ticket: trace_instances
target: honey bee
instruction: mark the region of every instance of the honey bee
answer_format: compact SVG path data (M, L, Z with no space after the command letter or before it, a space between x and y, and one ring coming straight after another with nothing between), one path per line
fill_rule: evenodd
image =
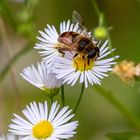
M77 52L75 56L74 57L76 57L78 55L82 56L84 60L85 56L86 57L89 59L94 59L96 60L99 55L99 48L95 45L90 37L86 34L86 32L87 34L86 29L85 27L81 25L80 21L78 20L80 16L79 13L78 13L74 11L73 16L77 23L78 22L80 26L81 29L82 27L82 31L85 31L85 34L84 32L80 33L75 32L73 31L65 32L59 35L58 40L58 42L62 43L63 45L64 43L63 47L59 48L60 53L61 52L70 51L75 51Z

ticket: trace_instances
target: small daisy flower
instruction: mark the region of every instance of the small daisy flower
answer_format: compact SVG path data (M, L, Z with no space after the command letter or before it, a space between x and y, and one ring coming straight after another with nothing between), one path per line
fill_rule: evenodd
M0 140L17 140L17 137L15 135L8 133L9 134L0 136Z
M53 93L55 95L58 91L61 85L62 85L62 81L57 79L56 80L55 74L54 74L50 71L48 71L48 70L45 63L43 62L37 64L37 68L33 65L29 66L25 68L24 69L21 74L22 77L31 84L38 88L39 88L46 91L46 93L51 94Z
M134 82L135 70L135 65L133 61L127 61L125 60L119 63L120 64L115 65L113 71L112 72L118 76L124 83L128 84L132 83L133 80Z
M61 31L57 32L54 26L47 25L47 28L44 29L44 33L43 31L39 31L39 32L41 36L42 37L37 37L38 41L39 40L36 44L34 48L40 50L39 53L40 53L42 57L43 55L43 60L47 62L48 64L52 65L53 61L53 60L56 55L61 56L63 55L62 52L60 52L58 48L63 47L68 47L63 45L65 44L63 44L58 41L59 35L65 32L69 32L71 31L81 33L79 32L83 32L79 29L79 25L78 23L76 24L75 25L70 23L70 20L66 21L68 22L63 21L65 22L60 23L60 30ZM89 35L91 34L89 33L88 33Z
M79 82L81 83L85 83L85 86L87 89L89 82L91 85L96 84L101 84L101 79L108 76L109 75L105 73L112 70L111 66L117 63L115 61L118 57L118 56L107 58L105 57L115 50L115 49L110 50L108 45L107 47L108 41L105 41L103 45L101 47L100 43L96 44L99 49L99 58L98 56L96 60L86 58L84 59L79 55L75 57L76 56L71 56L71 60L69 56L69 58L55 57L54 73L56 73L56 77L59 79L62 79L63 83L71 84L72 86L76 83L78 79L80 79Z
M72 137L77 132L73 131L77 128L79 122L75 121L71 122L70 120L74 117L74 114L70 114L72 110L68 110L68 106L64 107L58 112L60 104L59 106L57 103L58 102L54 102L51 107L50 112L48 110L48 106L46 100L44 103L40 103L38 104L34 102L29 104L31 105L25 107L27 108L22 111L26 119L23 118L15 114L14 113L15 118L13 119L12 120L13 124L10 124L9 127L10 129L8 130L16 135L22 136L21 137L21 139L28 140L53 140L68 139Z
M135 68L135 75L136 77L140 77L140 63L136 65Z
M118 64L115 65L112 72L116 75L126 84L131 85L132 83L132 86L135 80L139 80L140 76L140 64L136 64L132 61L122 60L124 61L122 61Z

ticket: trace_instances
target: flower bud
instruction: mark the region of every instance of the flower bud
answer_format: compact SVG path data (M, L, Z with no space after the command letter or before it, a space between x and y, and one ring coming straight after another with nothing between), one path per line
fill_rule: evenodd
M95 38L99 40L106 39L108 35L108 32L106 28L102 26L98 26L100 27L95 28L94 33Z
M18 19L22 22L27 22L29 20L30 16L30 15L26 9L23 10L17 14Z

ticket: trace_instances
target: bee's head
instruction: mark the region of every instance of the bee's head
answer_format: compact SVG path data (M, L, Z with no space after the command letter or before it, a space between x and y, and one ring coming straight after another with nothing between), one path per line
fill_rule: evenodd
M88 54L87 57L91 59L95 58L96 60L98 56L99 58L99 53L100 51L98 47L94 47Z

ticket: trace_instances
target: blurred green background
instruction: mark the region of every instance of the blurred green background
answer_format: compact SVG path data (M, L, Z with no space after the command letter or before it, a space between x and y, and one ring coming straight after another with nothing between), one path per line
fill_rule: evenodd
M98 17L93 6L93 0L29 0L25 1L15 0L0 0L0 72L13 57L17 53L23 49L27 44L31 42L31 48L29 52L22 55L10 69L5 77L1 80L0 85L0 132L2 133L7 131L7 126L10 122L13 112L17 113L18 105L20 102L22 110L30 101L40 101L49 100L45 96L41 94L41 91L23 80L19 74L22 71L24 67L30 65L31 63L35 64L42 59L33 47L36 41L35 37L38 35L38 30L43 30L46 24L55 25L58 30L60 22L71 19L71 15L74 10L78 11L82 16L85 24L90 31L92 29L98 26ZM83 99L75 117L79 122L79 126L77 130L77 133L73 140L110 140L105 135L109 133L131 131L135 131L135 129L121 113L99 93L91 86L85 90ZM117 48L116 54L120 55L119 61L126 59L139 63L140 61L140 0L97 0L98 5L105 15L108 26L113 26L113 29L110 33L113 48ZM102 86L112 91L113 94L124 104L129 108L140 118L140 82L136 82L131 86L125 85L114 75L110 74L110 77L103 79ZM73 108L78 98L80 91L80 85L73 86L75 87L66 86L65 90L66 94L66 104ZM133 136L130 140L140 140L140 137ZM55 98L60 101L60 97L59 95ZM17 100L17 93L19 97Z

